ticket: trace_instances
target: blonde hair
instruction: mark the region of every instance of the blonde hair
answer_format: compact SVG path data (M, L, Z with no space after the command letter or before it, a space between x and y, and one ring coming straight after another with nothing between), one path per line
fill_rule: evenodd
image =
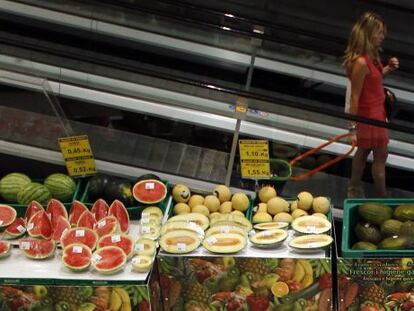
M373 61L377 60L379 56L379 51L373 47L371 41L375 32L382 27L385 35L386 31L386 25L382 17L375 13L371 12L366 12L361 15L353 27L350 34L347 47L345 51L344 60L343 64L345 67L348 74L355 60L360 56L365 54L370 56Z

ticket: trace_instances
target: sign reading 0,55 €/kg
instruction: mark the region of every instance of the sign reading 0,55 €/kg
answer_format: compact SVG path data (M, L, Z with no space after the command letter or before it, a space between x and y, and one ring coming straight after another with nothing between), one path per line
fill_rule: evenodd
M96 166L87 135L83 135L79 136L75 136L62 138L59 139L59 143L61 151L65 160L66 165L68 172L69 176L79 176L96 174Z
M269 152L268 141L264 140L239 140L239 149L241 164L241 170L242 178L260 179L261 178L269 178L270 174L269 156Z

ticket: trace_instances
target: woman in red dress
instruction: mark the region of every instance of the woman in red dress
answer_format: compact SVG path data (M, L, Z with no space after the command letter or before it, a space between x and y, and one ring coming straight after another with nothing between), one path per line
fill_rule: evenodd
M350 106L349 113L381 121L387 121L384 105L385 96L383 86L382 76L398 68L398 58L392 57L387 65L383 67L379 55L380 46L385 37L386 31L386 25L380 16L371 12L365 12L357 21L353 27L349 39L347 48L345 52L344 63L351 87ZM388 153L388 129L365 124L352 122L350 129L350 140L358 146L352 162L352 172L348 188L348 197L364 197L361 180L368 155L373 151L372 176L377 197L386 197L385 172L385 166Z

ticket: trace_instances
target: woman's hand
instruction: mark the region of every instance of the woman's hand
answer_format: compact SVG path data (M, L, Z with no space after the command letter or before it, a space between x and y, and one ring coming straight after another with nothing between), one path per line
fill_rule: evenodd
M356 131L355 133L355 131L351 131L350 130L348 139L351 144L356 145L357 141Z
M390 58L388 65L390 69L391 70L395 70L399 68L399 62L398 58L394 57Z

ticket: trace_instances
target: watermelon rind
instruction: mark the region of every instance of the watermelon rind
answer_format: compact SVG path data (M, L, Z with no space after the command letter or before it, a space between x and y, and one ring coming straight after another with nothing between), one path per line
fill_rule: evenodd
M46 205L48 201L52 198L52 196L48 188L42 184L36 182L32 182L30 183L25 185L17 194L17 202L20 204L24 204L24 205L28 204L32 201L36 201L42 204Z
M20 173L9 173L3 177L0 181L0 194L3 199L9 203L17 203L17 194L23 187L31 182L31 179L27 175Z
M71 202L75 192L76 188L76 184L72 177L65 174L59 173L55 173L50 175L44 180L44 184L49 190L52 195L52 197L57 199L63 202Z
M11 252L11 247L10 242L6 241L1 241L0 239L0 259L4 258L9 256Z
M4 231L3 239L14 239L18 238L22 236L26 233L26 224L25 220L21 217L17 218L16 218L14 222L7 227Z
M67 245L63 250L62 255L62 262L65 267L74 272L82 272L88 269L91 263L92 253L91 249L87 246L86 245L77 243ZM73 264L73 260L82 255L87 257L85 263L81 265L76 266ZM72 265L71 263L72 260Z
M17 214L16 210L11 206L4 204L0 204L0 228L6 227L10 225L15 221Z
M40 260L48 258L54 255L56 246L56 243L52 240L46 240L30 238L25 239L21 239L19 242L19 246L21 250L22 250L26 257L33 259ZM41 249L42 246L47 246L47 249Z
M136 183L133 187L133 195L136 200L141 203L146 204L155 204L160 202L164 200L167 194L167 188L165 184L161 181L154 179L148 180L143 180Z
M77 228L72 228L68 230L67 230L63 233L60 242L62 249L70 244L76 243L83 244L87 246L92 250L96 249L96 245L98 240L98 235L91 229L85 227L81 227Z
M117 246L119 247L123 250L129 260L132 256L134 251L134 243L133 239L129 236L125 234L109 234L100 238L98 242L97 247L98 249L103 247L110 246Z
M121 270L124 266L127 260L127 257L124 252L120 247L114 246L107 246L96 250L92 256L92 265L95 270L102 274L114 274ZM104 262L106 258L110 258L109 262L114 265L111 267L103 267Z
M128 233L129 229L129 223L130 221L128 212L125 206L122 202L118 200L114 200L110 206L108 214L116 217L118 221L119 225L119 227L122 233Z

